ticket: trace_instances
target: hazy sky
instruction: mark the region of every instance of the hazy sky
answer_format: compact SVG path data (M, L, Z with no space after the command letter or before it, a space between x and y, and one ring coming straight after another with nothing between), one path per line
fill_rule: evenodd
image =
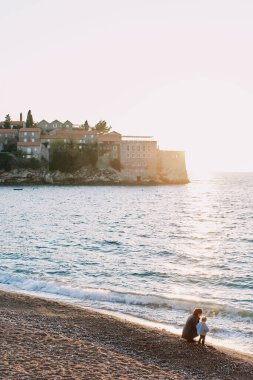
M107 120L114 129L124 134L155 135L161 148L186 150L188 165L193 169L205 167L216 170L253 170L253 24L253 0L247 0L50 0L0 0L0 119L10 112L12 119L17 119L21 110L25 115L30 108L35 120L48 119L70 120L75 123L82 123L87 119L92 125L101 119Z

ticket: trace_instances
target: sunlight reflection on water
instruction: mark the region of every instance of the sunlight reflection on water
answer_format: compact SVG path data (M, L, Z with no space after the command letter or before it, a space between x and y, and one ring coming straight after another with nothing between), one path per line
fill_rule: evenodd
M0 187L1 205L1 218L0 283L30 292L59 296L80 304L133 315L182 328L187 315L195 306L202 305L209 316L210 335L217 339L226 340L248 351L252 350L253 337L248 331L253 329L253 281L252 277L253 257L251 232L253 228L252 205L253 174L227 174L214 176L183 186L148 187L25 187L23 192L14 192L11 187Z

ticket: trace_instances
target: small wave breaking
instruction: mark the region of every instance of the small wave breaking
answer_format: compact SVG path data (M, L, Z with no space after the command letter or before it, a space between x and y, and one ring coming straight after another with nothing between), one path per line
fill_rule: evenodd
M86 301L105 302L141 306L152 308L165 308L172 309L189 313L196 307L201 306L204 310L205 314L210 317L215 317L219 315L234 318L248 318L253 320L253 311L245 309L241 309L226 305L209 302L201 302L192 299L176 298L169 298L163 295L147 294L143 294L131 292L124 292L98 288L88 288L76 287L50 281L36 280L22 276L3 273L0 272L0 284L10 286L12 289L32 293L41 294L41 293Z

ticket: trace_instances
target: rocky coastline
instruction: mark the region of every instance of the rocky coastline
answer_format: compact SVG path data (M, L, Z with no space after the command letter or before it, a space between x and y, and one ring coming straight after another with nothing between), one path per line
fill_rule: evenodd
M181 184L186 184L190 182L186 175L180 175L176 174L169 176L165 176L159 175L137 181L125 176L119 171L112 169L83 168L73 173L64 173L60 171L51 171L44 169L19 169L21 168L8 171L0 170L0 185L57 185L158 185Z

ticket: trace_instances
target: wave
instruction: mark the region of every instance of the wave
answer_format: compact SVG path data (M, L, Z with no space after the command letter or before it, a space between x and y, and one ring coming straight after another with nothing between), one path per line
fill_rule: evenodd
M201 302L193 299L175 298L170 298L162 295L148 294L143 294L131 292L123 292L98 288L84 288L65 285L60 283L33 279L16 275L8 274L0 272L0 284L11 286L12 289L19 290L31 293L41 293L81 300L84 301L91 301L123 304L141 306L152 308L164 308L191 313L194 308L201 307L206 315L210 317L225 316L231 318L236 317L252 319L253 321L253 311L246 309L241 309L227 305L210 302L202 301Z

